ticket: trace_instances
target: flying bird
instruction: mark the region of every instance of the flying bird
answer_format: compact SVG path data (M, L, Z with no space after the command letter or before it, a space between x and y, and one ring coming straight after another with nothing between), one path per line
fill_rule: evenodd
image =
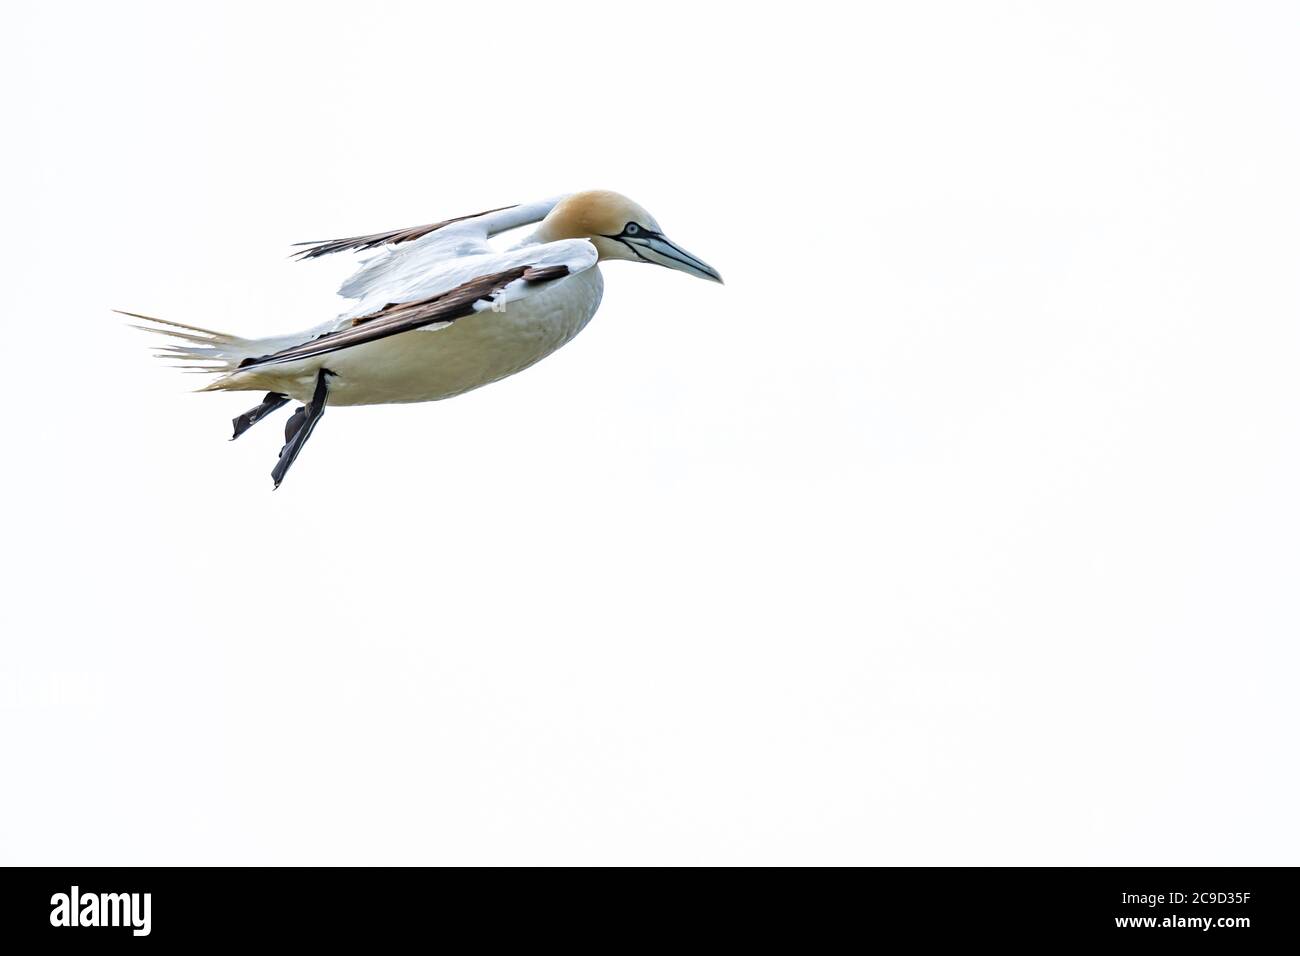
M329 406L422 402L452 397L520 372L565 345L587 325L601 302L603 283L599 262L618 259L654 264L718 282L723 280L715 269L666 238L654 217L632 200L611 191L585 191L404 229L322 242L303 243L294 257L306 260L337 253L374 251L342 285L338 293L355 304L336 318L299 334L249 339L129 312L121 313L152 324L137 327L169 336L179 343L160 347L159 357L180 360L186 368L221 376L199 391L266 391L261 403L234 419L234 439L292 400L302 403L287 421L284 445L271 475L277 489ZM536 228L516 245L503 251L488 244L495 235L534 224Z

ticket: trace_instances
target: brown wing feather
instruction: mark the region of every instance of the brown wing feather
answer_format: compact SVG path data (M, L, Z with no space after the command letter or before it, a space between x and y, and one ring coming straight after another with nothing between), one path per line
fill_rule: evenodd
M454 321L474 313L474 303L481 299L490 299L510 283L520 279L530 283L548 282L569 275L569 267L562 265L538 267L524 265L478 277L446 292L415 302L390 304L375 312L356 318L348 328L322 335L308 342L264 356L244 359L237 368L244 369L310 358L435 324Z
M514 208L514 204L430 224L368 235L326 241L298 243L294 245L308 247L292 255L301 260L314 258L343 251L359 251L389 244L396 244L415 240L454 223Z

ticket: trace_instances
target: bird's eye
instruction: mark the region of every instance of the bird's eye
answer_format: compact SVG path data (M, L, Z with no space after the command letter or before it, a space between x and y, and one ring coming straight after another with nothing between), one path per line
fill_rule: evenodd
M640 227L635 223L628 223L624 230L627 235L635 235L639 233Z

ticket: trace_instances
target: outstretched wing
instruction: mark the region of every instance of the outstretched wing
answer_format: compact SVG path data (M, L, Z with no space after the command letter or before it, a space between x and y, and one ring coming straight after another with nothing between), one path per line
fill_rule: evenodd
M522 247L507 253L467 257L457 270L446 270L432 281L436 291L411 293L371 311L347 319L345 324L299 344L265 355L247 358L240 362L237 371L309 359L409 331L442 329L459 319L498 305L526 298L541 287L592 267L598 259L595 247L585 239L573 239ZM447 279L459 273L464 280L446 289ZM466 269L473 263L478 269Z
M497 254L488 241L492 236L542 220L560 200L561 196L532 203L508 207L422 226L313 244L297 254L301 258L312 258L343 251L379 250L377 254L363 261L360 266L340 287L339 295L359 301L340 318L349 321L392 302L402 302L448 290L474 276L465 274L470 259Z

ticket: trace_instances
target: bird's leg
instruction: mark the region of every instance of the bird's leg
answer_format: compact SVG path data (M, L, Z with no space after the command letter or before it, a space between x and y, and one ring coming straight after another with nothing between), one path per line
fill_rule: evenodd
M281 450L278 462L271 474L277 489L325 411L328 388L328 378L335 373L323 368L318 371L313 397L310 402L296 410L287 423L285 433L285 444Z
M278 393L268 392L260 404L246 412L233 419L234 430L231 440L235 440L256 423L281 407L289 401L289 397Z

